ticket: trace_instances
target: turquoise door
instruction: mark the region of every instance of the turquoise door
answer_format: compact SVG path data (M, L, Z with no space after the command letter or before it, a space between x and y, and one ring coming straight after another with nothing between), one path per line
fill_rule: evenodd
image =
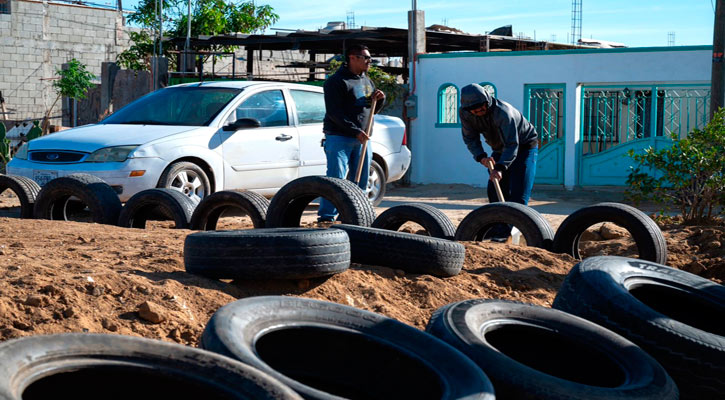
M536 171L535 184L564 184L565 136L565 84L535 84L525 86L524 103L525 107L524 114L531 123L536 127L540 140L540 145Z
M627 153L632 150L639 154L649 147L657 149L670 146L672 137L684 138L693 128L701 128L707 123L709 106L709 85L684 85L628 86L613 86L583 87L581 138L579 143L578 184L582 186L626 186L626 181L632 167L636 166Z

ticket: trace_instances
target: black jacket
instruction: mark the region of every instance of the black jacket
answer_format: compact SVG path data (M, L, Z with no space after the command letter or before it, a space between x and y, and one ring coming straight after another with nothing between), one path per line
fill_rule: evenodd
M336 135L354 137L361 131L365 130L365 122L369 116L371 101L370 96L375 90L374 84L365 74L357 75L353 74L345 64L339 68L337 72L327 79L324 85L324 93L326 112L323 123L323 132L328 135ZM376 105L376 113L382 109L384 101L379 101Z
M462 128L463 141L477 162L488 156L483 149L480 137L482 134L486 142L495 151L502 155L494 167L498 170L506 170L516 158L520 147L530 148L538 145L537 133L534 126L515 108L506 102L494 98L479 85L473 84L461 88L461 108L459 112ZM486 102L488 106L488 112L481 117L474 115L468 111L464 111L465 107Z

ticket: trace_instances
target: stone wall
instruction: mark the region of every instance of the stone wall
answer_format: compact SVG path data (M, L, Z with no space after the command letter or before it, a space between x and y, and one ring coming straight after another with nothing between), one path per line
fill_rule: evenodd
M129 47L127 28L120 13L115 10L78 5L22 0L11 0L11 14L0 14L0 89L6 101L6 106L12 113L6 117L10 120L40 119L58 97L51 85L57 69L75 57L95 75L100 84L101 63L105 61L115 61L117 54ZM64 107L59 100L54 109L51 124L60 124Z

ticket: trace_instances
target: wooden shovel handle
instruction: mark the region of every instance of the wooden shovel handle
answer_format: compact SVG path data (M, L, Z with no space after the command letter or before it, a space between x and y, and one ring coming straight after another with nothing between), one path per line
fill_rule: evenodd
M493 179L494 184L497 195L500 202L505 202L505 200L502 191L500 187L499 180L497 179ZM492 173L494 171L493 162L489 161L487 166Z
M371 109L368 120L366 122L366 129L365 133L368 138L363 144L356 173L355 183L359 184L361 176L362 169L365 158L367 147L368 142L372 134L372 130L375 111L377 99L372 97L371 104Z

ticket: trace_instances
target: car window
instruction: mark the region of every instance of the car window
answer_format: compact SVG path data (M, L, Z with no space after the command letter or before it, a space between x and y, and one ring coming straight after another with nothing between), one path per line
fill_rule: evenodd
M322 123L325 115L325 111L324 94L315 92L300 90L290 90L291 94L295 104L299 122L301 124L307 124Z
M286 105L283 94L281 90L271 90L253 94L240 105L236 108L236 118L253 118L259 120L262 127L283 126L289 125Z
M158 90L135 101L119 110L101 122L103 124L134 124L204 126L209 124L223 108L242 91L239 89L212 87L185 86Z

